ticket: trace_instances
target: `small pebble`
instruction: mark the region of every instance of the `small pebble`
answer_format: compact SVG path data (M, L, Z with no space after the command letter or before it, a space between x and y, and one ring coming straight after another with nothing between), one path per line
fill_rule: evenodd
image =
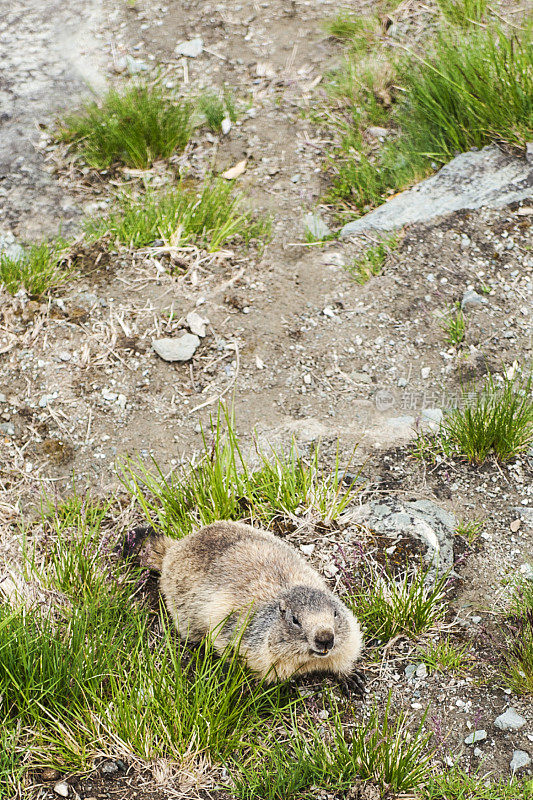
M481 730L477 730L465 737L464 743L469 745L481 741L485 740L487 737L487 732L482 729Z
M69 785L64 781L59 781L54 785L53 789L55 793L65 798L69 796Z
M531 762L531 758L527 752L522 750L514 750L513 755L510 765L511 772L513 773L528 766Z

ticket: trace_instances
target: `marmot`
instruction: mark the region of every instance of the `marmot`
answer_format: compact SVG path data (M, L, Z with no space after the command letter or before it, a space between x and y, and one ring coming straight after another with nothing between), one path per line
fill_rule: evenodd
M180 635L193 643L199 641L208 633L213 633L215 649L220 652L238 639L239 651L249 668L268 683L311 672L327 672L338 676L344 686L362 693L364 678L354 667L363 645L359 624L349 609L331 592L322 578L292 547L270 533L242 523L217 521L178 540L155 534L152 528L136 528L130 535L126 551L136 547L143 538L150 537L144 556L148 566L159 571L161 591Z

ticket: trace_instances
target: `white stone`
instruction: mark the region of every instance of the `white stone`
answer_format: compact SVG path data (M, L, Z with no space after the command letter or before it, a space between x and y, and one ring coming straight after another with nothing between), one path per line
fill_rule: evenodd
M65 798L69 796L69 785L64 781L60 781L55 784L53 788L55 793Z
M200 343L199 337L193 334L186 333L176 339L165 338L152 341L152 346L156 353L164 360L170 362L181 362L190 360L194 354Z
M196 37L190 40L180 42L176 45L175 50L176 54L192 58L198 57L202 53L203 47L203 39L200 37Z
M482 729L481 730L477 730L465 737L464 743L468 745L482 741L487 738L487 732Z
M208 319L204 318L194 311L190 311L186 317L186 321L191 333L201 338L205 337L206 333L206 325L209 321Z
M315 544L301 544L299 547L302 552L307 556L311 556L315 549Z
M526 723L526 719L512 708L509 708L495 719L494 725L501 730L506 731L516 731L521 729Z
M510 765L511 772L513 773L520 769L527 767L531 763L531 759L529 755L526 751L520 750L514 750L513 755Z
M232 123L230 119L226 117L222 120L221 124L221 128L223 135L227 135L230 131L232 126Z

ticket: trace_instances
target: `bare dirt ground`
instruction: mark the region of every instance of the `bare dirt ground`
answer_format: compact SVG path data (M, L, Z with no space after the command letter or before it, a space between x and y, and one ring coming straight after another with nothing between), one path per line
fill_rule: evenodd
M343 268L369 240L334 242L326 246L305 246L302 216L318 202L323 189L322 164L328 141L303 112L319 101L321 75L340 55L321 30L322 20L338 11L338 2L195 2L74 3L27 0L10 5L1 15L0 228L24 242L55 233L76 234L83 214L105 207L105 180L63 166L46 133L57 113L77 106L91 84L96 89L114 80L124 54L164 68L168 84L180 85L186 75L191 91L227 83L251 108L224 138L197 135L183 161L194 176L211 167L216 174L246 158L247 170L238 183L251 207L273 215L273 238L262 254L238 248L211 256L202 255L171 277L155 254L109 255L96 248L82 248L78 273L49 301L41 303L0 295L0 522L4 557L17 560L17 546L8 530L23 511L30 514L41 486L60 494L75 486L105 493L117 487L116 458L125 455L155 458L164 469L189 460L201 445L201 432L220 399L234 400L238 433L249 443L254 428L261 441L285 445L294 434L303 444L321 439L326 460L339 442L343 459L358 444L355 461L367 479L367 493L393 493L405 499L431 498L463 520L486 519L482 544L459 568L461 580L456 603L464 637L486 648L494 611L505 598L505 581L532 557L533 531L525 520L514 534L508 527L520 510L532 507L531 454L503 468L491 464L479 470L456 464L455 473L428 467L412 458L407 444L428 409L443 408L457 398L465 380L531 363L533 274L531 223L533 208L521 207L460 213L409 229L380 276L359 287ZM441 729L459 745L468 731L467 721L491 730L482 754L487 768L505 776L514 747L532 750L533 720L518 734L497 733L490 723L510 702L500 687L475 686L472 679L429 678L409 685L403 675L406 653L400 651L378 679L415 712L432 698ZM209 320L208 332L190 365L163 363L151 348L151 339L179 332L192 309ZM467 307L467 344L459 353L446 343L439 316L470 287L489 290L481 304ZM201 35L205 52L186 63L173 52L177 41ZM513 697L512 705L527 716L527 704ZM467 621L479 613L482 624Z

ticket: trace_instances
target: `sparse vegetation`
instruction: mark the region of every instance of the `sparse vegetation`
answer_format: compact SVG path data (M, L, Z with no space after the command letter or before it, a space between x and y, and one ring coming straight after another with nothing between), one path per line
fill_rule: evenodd
M509 686L518 694L533 694L533 582L526 580L522 580L517 584L512 599L510 612L503 627L505 642L503 675Z
M58 239L54 242L44 242L32 245L26 249L21 258L13 258L0 253L0 282L10 294L14 294L21 289L25 289L30 296L38 298L62 284L69 276L70 270L65 264L65 256L68 245L63 241Z
M351 265L347 269L349 273L353 276L357 283L363 285L373 276L381 274L382 270L385 265L387 258L399 243L398 235L394 235L369 248Z
M440 774L434 774L424 788L421 794L421 800L530 800L533 795L533 784L526 779L522 781L515 778L510 782L503 780L493 780L475 773L466 772L457 766Z
M243 210L242 197L234 193L231 184L220 179L208 182L197 192L181 184L160 194L150 190L139 196L124 193L118 196L115 208L106 217L89 220L86 226L87 235L95 239L110 235L112 247L117 242L128 247L137 248L147 246L159 239L172 246L177 247L193 243L206 248L211 252L218 250L225 244L236 237L241 237L247 244L253 239L264 240L269 236L270 222L265 219L255 220L250 212Z
M472 547L478 540L485 524L484 519L475 519L473 520L460 522L457 527L456 534L461 537Z
M159 85L152 86L140 84L131 87L122 92L112 89L100 103L93 102L86 105L82 111L68 116L60 124L57 135L58 139L72 144L81 159L90 166L100 170L105 169L116 163L120 163L130 167L142 169L150 167L154 161L170 157L174 153L184 149L192 133L192 106L190 102L172 97Z
M446 335L446 342L451 345L457 346L464 342L466 330L466 322L463 312L459 303L456 303L454 307L449 312L445 318L442 327Z
M335 520L353 497L352 487L343 485L338 460L331 475L322 476L319 465L319 452L316 447L308 459L302 456L293 442L287 452L257 453L260 463L257 469L251 470L243 456L230 416L219 413L217 420L212 426L209 436L204 435L204 449L196 464L165 477L160 471L155 475L140 464L126 466L123 473L126 486L137 498L150 522L170 535L184 535L198 525L205 525L219 519L237 520L251 517L267 525L279 514L290 516L296 513L310 513L326 521Z

